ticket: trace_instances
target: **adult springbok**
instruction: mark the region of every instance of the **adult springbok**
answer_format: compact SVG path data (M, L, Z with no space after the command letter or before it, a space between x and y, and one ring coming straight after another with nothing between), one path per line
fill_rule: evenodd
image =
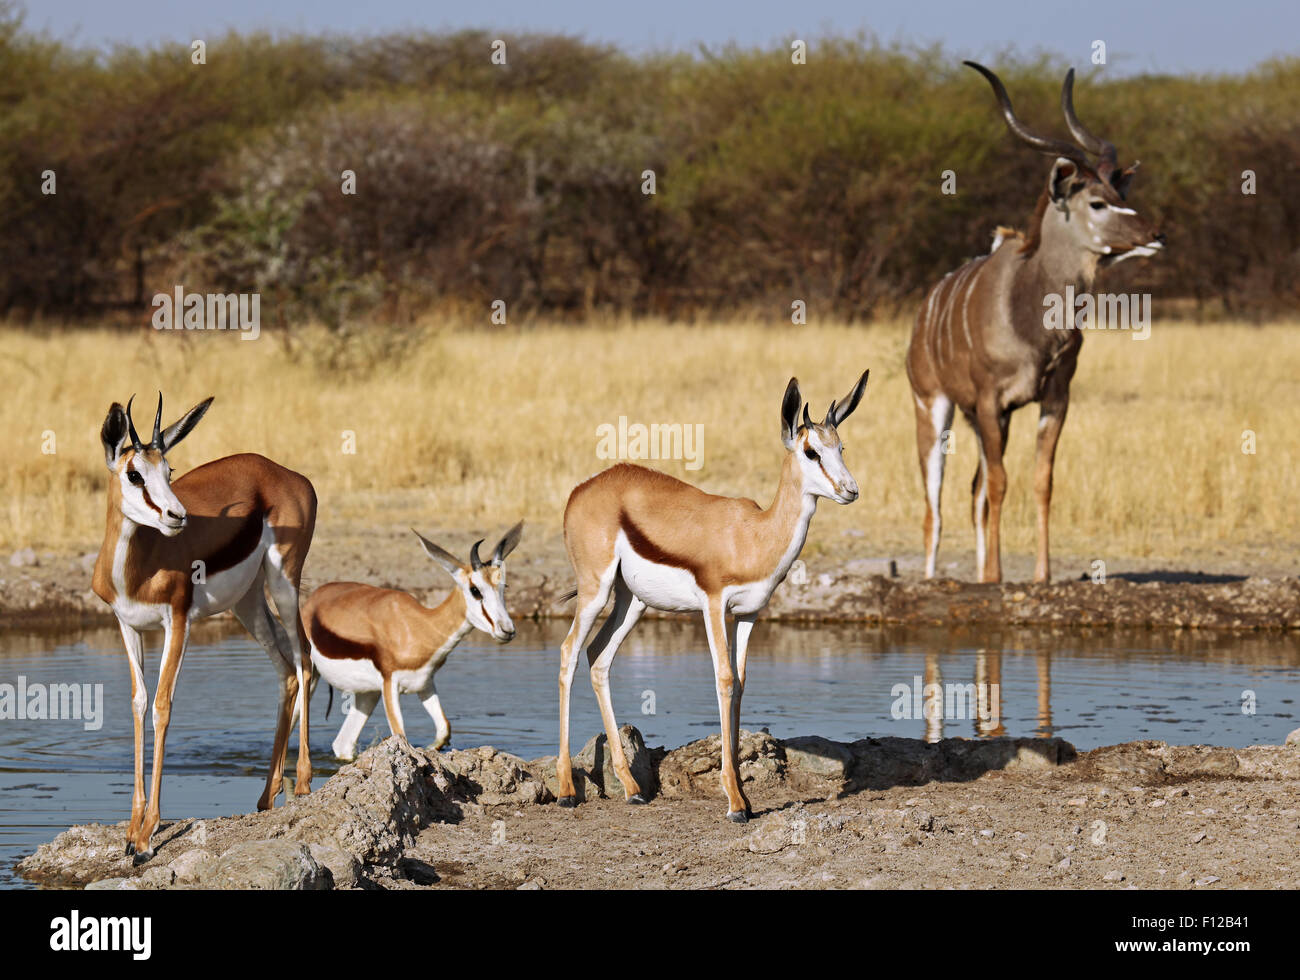
M172 482L167 453L195 427L213 402L210 396L164 430L160 394L150 443L142 444L131 417L132 398L125 409L113 402L103 424L101 438L110 475L106 531L93 574L93 591L111 606L118 619L131 670L134 725L134 793L126 849L139 865L154 855L150 839L159 826L162 766L173 697L192 622L229 609L264 648L280 678L280 705L270 767L258 810L269 809L280 791L293 705L311 670L299 612L299 582L314 530L317 497L309 480L259 455L239 454L208 462ZM144 714L149 694L144 680L142 630L163 629L162 661L153 707L154 753L147 809L144 788ZM300 720L295 796L310 793L309 722L306 710ZM273 617L263 587L268 586L281 621Z
M456 644L474 627L505 643L512 640L516 632L505 602L505 560L519 543L524 525L520 521L501 539L487 563L479 557L480 540L472 546L468 568L444 549L415 532L428 557L451 576L457 588L436 608L427 608L406 592L349 582L327 583L313 592L302 609L315 670L334 688L353 693L353 704L332 745L335 756L346 761L355 758L357 739L381 695L391 732L406 739L399 699L401 693L416 692L436 725L435 749L445 747L450 737L450 727L433 679Z
M721 780L728 799L728 819L743 823L753 814L737 775L740 708L745 682L747 645L755 620L800 553L819 497L847 505L858 498L859 487L845 465L838 428L862 399L868 375L865 371L843 402L832 402L823 422L812 423L805 403L799 424L801 397L797 379L790 379L781 407L781 434L786 453L773 503L765 510L752 500L713 495L660 472L631 464L617 464L577 486L570 495L564 515L564 542L577 578L577 605L573 624L562 646L560 675L560 741L557 768L560 806L576 806L569 742L570 690L580 649L612 592L614 608L587 651L592 685L598 700L613 765L630 804L646 803L623 752L610 696L609 670L616 653L647 607L670 611L698 611L703 614L713 665L721 722Z
M1065 296L1071 286L1076 297L1091 293L1097 271L1129 258L1153 255L1163 247L1166 238L1124 202L1138 164L1120 170L1114 145L1091 134L1077 119L1072 102L1073 69L1065 76L1061 102L1068 128L1079 145L1034 134L1016 117L1002 82L984 66L966 61L990 82L1009 130L1030 147L1055 158L1026 235L998 235L992 252L969 261L930 290L917 318L907 356L907 369L914 395L918 448L927 506L924 528L927 578L935 575L941 524L940 509L947 432L957 407L975 429L981 457L972 486L972 516L976 532L976 564L980 581L1000 582L1000 518L1007 483L1003 459L1012 411L1034 400L1040 403L1035 480L1038 538L1035 579L1050 579L1048 523L1055 452L1065 418L1082 335L1078 329L1047 329L1044 318L1046 299Z

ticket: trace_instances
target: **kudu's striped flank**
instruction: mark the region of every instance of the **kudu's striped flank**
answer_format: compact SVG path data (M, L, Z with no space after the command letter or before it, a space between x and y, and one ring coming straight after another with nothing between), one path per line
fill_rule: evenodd
M1072 99L1073 69L1065 77L1061 100L1066 122L1077 144L1035 135L1015 115L1003 84L989 69L966 61L990 82L1010 132L1035 150L1056 158L1025 235L999 230L992 250L950 273L927 294L917 318L907 356L907 369L914 395L918 449L927 505L924 527L927 578L935 576L940 530L940 502L948 433L958 408L975 429L981 458L971 487L978 578L987 582L1001 581L999 527L1007 481L1003 461L1011 412L1028 402L1040 402L1035 481L1038 533L1035 579L1050 579L1048 524L1054 456L1066 413L1082 335L1078 329L1048 329L1044 321L1045 297L1065 295L1069 286L1077 297L1091 293L1097 271L1127 258L1153 255L1164 246L1164 236L1124 202L1137 165L1119 169L1114 145L1091 134L1075 116Z

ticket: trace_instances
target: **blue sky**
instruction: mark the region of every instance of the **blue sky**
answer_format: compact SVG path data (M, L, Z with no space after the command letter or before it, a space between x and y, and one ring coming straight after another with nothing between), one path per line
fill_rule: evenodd
M792 35L806 38L871 32L883 41L925 45L938 42L955 55L991 58L1010 45L1023 52L1045 51L1081 66L1088 61L1093 40L1105 40L1111 72L1239 72L1277 55L1300 54L1300 3L1295 0L1159 0L1086 0L1069 4L1028 0L801 0L713 3L685 0L579 2L572 0L480 0L452 3L411 0L213 0L203 3L174 0L28 0L28 26L91 47L122 42L138 44L216 36L228 29L372 34L415 29L484 28L568 33L638 51L718 46L733 41L746 46L773 44Z

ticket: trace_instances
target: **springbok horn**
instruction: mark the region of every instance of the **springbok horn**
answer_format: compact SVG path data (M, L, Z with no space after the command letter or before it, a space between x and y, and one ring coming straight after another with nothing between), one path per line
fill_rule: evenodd
M480 557L478 549L483 542L482 538L473 545L471 551L471 567L473 571L478 571L482 569L483 563Z
M520 521L506 533L495 548L492 561L494 565L501 565L518 544L522 535L523 521Z
M163 442L161 435L161 425L162 409L163 405L161 392L159 392L158 402L152 436L151 445L161 451L164 449Z
M812 428L813 424L810 418L807 402L805 403L803 409L803 426L808 429Z
M1095 136L1077 119L1073 104L1073 93L1074 70L1072 67L1067 74L1062 88L1061 105L1068 126L1073 136L1083 148L1099 157L1098 176L1104 180L1109 180L1117 165L1117 152L1115 146L1109 142Z
M1092 168L1086 154L1079 147L1061 140L1051 139L1036 135L1023 124L1015 115L1008 95L1004 86L995 74L980 64L968 60L963 63L981 73L989 82L993 89L1007 125L1011 132L1025 143L1042 153L1066 158L1083 167Z
M128 423L129 433L133 447L138 452L142 452L144 447L141 443L133 422L131 411L134 395L132 395L128 402L126 412Z
M824 425L834 426L834 419L836 407L836 401L832 400L829 407L823 422Z

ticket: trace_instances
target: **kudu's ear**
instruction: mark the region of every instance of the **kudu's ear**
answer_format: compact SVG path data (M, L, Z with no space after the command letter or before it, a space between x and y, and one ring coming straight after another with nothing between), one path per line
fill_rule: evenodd
M508 556L516 547L521 539L524 522L520 521L508 531L495 548L492 560L493 565L500 566Z
M128 435L128 426L125 412L120 403L113 402L101 428L101 440L104 449L106 465L110 471L115 471L117 462L124 448Z
M862 375L854 387L842 402L833 402L827 416L827 421L837 428L857 407L864 393L870 370L866 370Z
M1063 157L1057 157L1049 177L1048 186L1048 193L1052 202L1059 204L1085 185L1079 177L1079 168L1076 163Z
M795 435L798 424L798 413L802 401L797 378L791 377L784 395L781 413L782 417L782 440L786 450L793 450Z
M1140 162L1139 160L1130 166L1116 172L1112 178L1112 184L1119 195L1121 199L1126 199Z
M162 431L160 450L166 452L185 437L197 424L202 418L214 400L214 396L210 396L201 402L174 423Z
M457 572L462 569L461 563L451 554L439 546L433 543L412 528L412 532L419 540L426 554L438 565L454 578Z

